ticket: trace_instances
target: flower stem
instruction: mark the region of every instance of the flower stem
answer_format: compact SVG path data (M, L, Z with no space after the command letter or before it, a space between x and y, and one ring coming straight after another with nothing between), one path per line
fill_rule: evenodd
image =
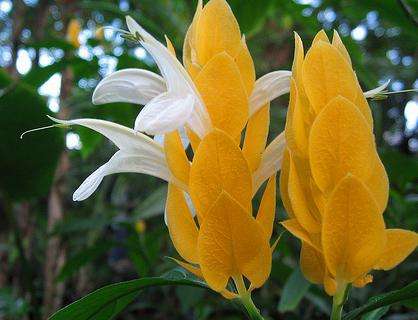
M255 305L251 298L251 293L246 288L241 274L240 276L234 277L234 281L239 295L239 298L242 304L248 313L249 319L254 320L264 320L264 319L261 315L258 309Z
M333 300L331 316L330 320L341 320L342 312L344 304L345 303L347 299L350 286L349 286L345 284L341 286L340 286L333 298Z

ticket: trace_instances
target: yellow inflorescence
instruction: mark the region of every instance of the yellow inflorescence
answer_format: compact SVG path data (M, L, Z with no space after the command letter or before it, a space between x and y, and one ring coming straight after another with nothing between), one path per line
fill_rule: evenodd
M253 180L253 173L259 166L262 153L265 149L269 123L269 105L249 117L249 97L254 87L255 73L252 59L233 13L225 0L211 0L203 8L200 0L193 21L187 33L184 45L184 64L204 102L212 122L213 130L201 140L188 128L188 133L194 152L193 158L190 164L182 145L178 131L166 135L164 147L169 168L176 180L184 184L190 195L193 206L189 206L184 192L173 184L169 185L166 208L169 231L174 245L180 255L185 261L177 261L185 268L205 280L211 288L219 292L228 298L235 298L236 294L226 289L229 280L240 282L244 276L251 284L251 288L261 287L270 274L272 254L270 244L275 213L276 188L275 175L270 178L266 188L256 218L252 214ZM245 139L241 148L241 136L246 125ZM192 210L196 210L196 218L192 214Z
M290 99L285 131L287 149L283 158L280 186L283 203L289 216L282 225L302 241L300 261L302 272L311 282L323 284L328 294L332 295L349 284L361 287L372 281L369 272L373 269L390 269L397 265L417 247L418 235L413 232L397 229L386 229L383 214L387 204L389 185L385 169L377 153L373 132L373 121L370 109L351 65L350 57L336 31L331 44L325 33L320 31L305 56L301 39L295 34L295 54L292 72Z

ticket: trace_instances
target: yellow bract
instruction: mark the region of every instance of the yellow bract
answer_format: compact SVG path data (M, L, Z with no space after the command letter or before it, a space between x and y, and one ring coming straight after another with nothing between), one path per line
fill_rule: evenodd
M204 279L212 289L217 291L227 298L234 298L235 294L225 289L229 279L237 279L243 276L250 280L252 288L260 287L266 280L270 272L272 255L269 240L272 234L275 212L276 184L275 175L270 178L263 195L256 219L252 214L251 204L252 196L252 178L250 169L242 151L232 138L225 132L215 129L201 141L192 161L188 186L192 201L198 217L198 223L194 220L183 191L171 184L169 186L166 209L169 232L176 250L187 263L179 260L179 264L189 271ZM171 152L179 158L178 162L184 162L178 153L179 136L170 133L165 139L167 158Z
M193 21L187 32L183 48L183 62L197 89L208 113L212 124L212 130L201 138L187 126L185 130L192 146L193 156L187 156L177 131L165 135L164 144L167 164L177 186L182 186L182 190L173 184L169 185L166 208L166 216L170 235L175 248L184 261L174 260L184 268L204 280L209 286L228 299L235 298L261 286L270 274L272 254L277 242L270 246L270 239L273 233L276 202L276 174L271 175L265 188L256 217L252 212L252 199L256 191L253 182L266 148L270 118L270 107L268 103L249 116L249 97L254 89L255 79L254 65L246 44L245 37L241 35L238 24L225 0L211 0L205 6L199 1ZM237 292L229 291L226 287L230 280L235 281ZM174 54L174 48L167 38L167 48ZM248 289L242 281L243 276L251 283ZM186 192L190 195L191 203L186 202ZM195 210L197 220L192 216ZM310 243L319 242L317 238Z
M351 65L350 56L336 31L331 42L322 30L317 35L304 58L302 40L295 34L295 55L293 64L290 99L285 131L287 149L283 157L280 189L283 203L290 219L282 222L283 226L302 241L300 257L301 270L310 282L323 284L327 293L331 295L349 283L361 287L372 281L372 277L368 273L373 269L391 269L405 259L417 247L418 235L414 232L397 229L386 229L382 214L387 204L389 185L385 169L377 153L374 138L371 112Z
M222 130L234 137L240 134L248 118L249 111L247 94L238 68L233 59L227 53L223 52L213 57L202 69L195 79L195 82L211 118L213 126Z
M249 117L249 97L253 91L255 80L254 64L246 44L245 38L241 34L238 24L229 6L225 0L211 0L203 8L202 1L198 1L198 6L192 23L188 30L183 47L183 63L196 85L206 107L214 127L222 130L234 137L239 137Z
M251 208L252 188L252 179L248 164L242 152L231 137L219 130L215 130L204 138L200 144L192 163L190 175L189 188L190 194L197 211L199 217L203 218L213 204L222 192L226 192L242 205L249 212Z

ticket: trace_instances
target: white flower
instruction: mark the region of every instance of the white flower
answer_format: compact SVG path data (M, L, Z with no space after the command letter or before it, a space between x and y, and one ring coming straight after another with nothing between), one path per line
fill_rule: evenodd
M202 139L211 128L210 119L203 102L192 80L180 62L169 51L164 45L159 42L132 19L128 16L126 20L129 31L135 37L139 36L139 41L154 59L163 77L152 72L139 69L127 69L118 71L103 79L95 89L92 100L94 104L103 104L113 102L126 102L144 105L135 122L135 130L142 131L152 135L160 135L178 129L182 129L186 124ZM291 71L275 71L265 75L256 81L254 89L249 100L250 115L254 114L265 104L281 95L289 92Z
M67 125L80 125L91 129L102 134L114 143L119 149L109 160L109 161L101 166L89 176L85 180L73 194L73 201L82 201L89 197L98 187L105 176L115 173L130 172L148 174L165 180L173 183L182 188L186 188L173 178L167 166L163 147L158 143L144 134L135 131L131 129L108 121L93 119L78 119L66 121L49 117L54 121L60 124Z
M136 69L127 69L116 72L100 82L93 94L93 104L101 104L111 102L127 102L145 104L135 122L135 130L145 132L152 135L163 134L188 125L199 137L203 137L211 128L210 119L203 102L193 82L188 74L176 57L170 53L168 49L158 41L128 16L126 20L129 31L134 37L138 38L140 43L150 54L154 59L163 77L148 71Z

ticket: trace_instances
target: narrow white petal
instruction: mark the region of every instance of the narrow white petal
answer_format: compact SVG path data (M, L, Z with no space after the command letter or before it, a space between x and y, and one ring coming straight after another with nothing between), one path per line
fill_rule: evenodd
M74 201L81 201L87 199L98 187L105 176L116 173L129 172L138 173L142 173L154 176L169 181L170 175L164 159L157 159L154 157L150 157L146 155L136 154L129 154L122 151L118 151L111 157L109 161L100 167L89 176L86 179L74 193L73 198Z
M183 126L182 128L178 129L183 147L185 148L186 150L190 142L185 129ZM154 136L154 141L163 146L164 144L164 134L159 134Z
M254 193L256 193L262 183L270 177L275 173L280 170L282 161L283 153L286 145L285 140L284 132L282 132L270 143L263 153L261 162L259 168L254 172L253 177L253 187Z
M164 146L164 139L165 135L163 134L157 134L159 135L155 135L153 138L154 141L162 146Z
M191 123L192 129L202 137L205 134L209 131L211 126L209 116L202 100L192 80L184 68L174 55L169 52L167 48L158 41L131 18L127 15L126 20L129 31L134 35L139 34L141 40L140 42L147 51L148 51L155 61L166 82L167 90L168 94L167 97L171 95L174 98L186 99L189 95L193 97L195 106L194 107L200 119L200 123L203 127L204 134L201 133L202 129L193 127L194 122ZM187 110L184 108L181 110L185 113L181 115L184 119L185 115L191 116L191 110ZM189 119L185 118L183 124Z
M113 123L113 122L95 119L86 119L62 120L49 117L55 122L66 125L80 125L91 129L102 134L114 143L120 150L132 153L151 155L158 157L164 156L163 148L149 137L124 126Z
M381 92L386 89L389 84L391 80L390 79L385 82L385 83L378 87L373 89L363 93L366 98L373 98L373 97Z
M255 83L254 89L250 97L250 115L252 115L258 111L262 106L271 101L275 99L281 95L288 93L290 89L290 80L292 73L289 71L285 71L279 70L267 74L258 79Z
M116 102L126 102L144 105L160 94L166 91L166 87L164 79L160 76L150 71L139 69L126 69L115 72L103 79L97 86L93 94L92 101L95 105Z
M177 97L167 92L154 99L143 108L139 114L135 122L135 130L142 131L152 135L167 133L175 130L181 127L183 127L192 114L194 106L194 99L192 95L187 95L184 97Z

